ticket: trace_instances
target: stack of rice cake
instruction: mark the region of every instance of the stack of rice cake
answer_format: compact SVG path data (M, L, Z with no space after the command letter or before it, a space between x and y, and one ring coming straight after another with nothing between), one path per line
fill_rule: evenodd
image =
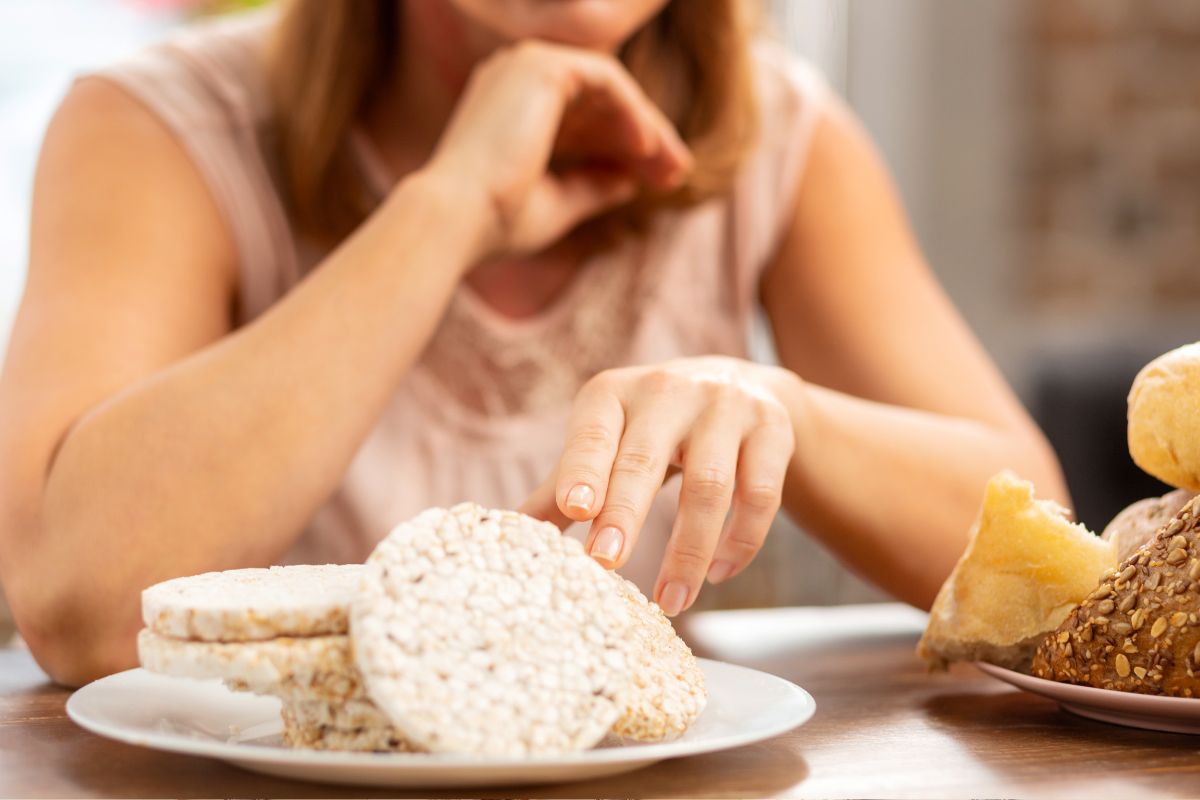
M702 671L661 610L630 583L593 562L574 539L562 536L554 526L519 514L464 504L450 509L431 509L394 529L363 565L300 566L228 571L171 580L147 589L142 598L146 628L139 635L139 656L145 669L181 677L222 679L230 688L280 697L286 744L317 749L450 752L510 756L555 754L593 747L608 734L623 740L660 741L680 736L702 711L707 698Z
M303 565L217 572L170 580L151 587L143 593L143 618L147 626L138 635L140 664L149 671L197 679L220 678L232 689L280 697L284 740L293 746L344 750L409 749L406 743L365 696L362 678L354 664L349 635L349 606L363 578L363 565Z

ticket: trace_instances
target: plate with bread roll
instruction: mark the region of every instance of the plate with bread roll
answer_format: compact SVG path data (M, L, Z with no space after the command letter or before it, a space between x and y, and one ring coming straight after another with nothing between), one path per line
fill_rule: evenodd
M936 598L917 653L935 670L957 661L973 662L983 671L1018 688L1053 699L1066 711L1109 723L1181 733L1200 733L1200 342L1176 349L1150 362L1137 374L1128 398L1128 436L1130 453L1137 466L1177 489L1165 495L1136 502L1117 515L1099 536L1071 520L1069 512L1051 501L1036 499L1034 486L1005 471L990 480L968 546Z

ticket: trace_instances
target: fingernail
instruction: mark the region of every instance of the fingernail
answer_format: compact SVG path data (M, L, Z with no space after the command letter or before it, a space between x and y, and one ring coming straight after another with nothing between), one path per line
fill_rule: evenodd
M600 530L593 542L589 553L593 558L613 564L618 560L623 544L623 535L619 529L609 526Z
M589 486L585 484L578 484L570 489L566 498L566 504L567 508L581 511L585 513L590 512L595 499L595 494L593 489Z
M734 570L734 564L723 560L713 561L707 574L707 578L710 583L716 584L728 579Z
M674 582L668 582L663 588L658 601L659 606L667 616L672 617L680 613L687 601L688 595L687 587L680 583Z

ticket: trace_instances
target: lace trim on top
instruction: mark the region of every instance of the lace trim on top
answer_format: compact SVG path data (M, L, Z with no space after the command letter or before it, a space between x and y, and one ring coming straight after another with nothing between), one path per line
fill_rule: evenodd
M611 248L585 260L561 295L546 310L528 319L508 319L487 305L467 284L458 286L435 333L415 368L425 373L447 397L472 414L490 418L540 415L567 407L583 384L596 373L625 363L647 299L653 296L658 276L651 259L643 258L648 239L630 236ZM374 190L382 196L394 182L367 138L358 132L352 140L356 155Z

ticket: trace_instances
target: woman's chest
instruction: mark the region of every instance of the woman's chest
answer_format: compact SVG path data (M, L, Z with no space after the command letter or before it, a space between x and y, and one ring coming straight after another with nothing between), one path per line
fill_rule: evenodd
M500 258L481 263L469 272L464 280L465 289L473 293L480 302L494 311L500 319L527 320L548 312L566 293L570 285L577 277L584 259L573 253L556 250L525 257Z

